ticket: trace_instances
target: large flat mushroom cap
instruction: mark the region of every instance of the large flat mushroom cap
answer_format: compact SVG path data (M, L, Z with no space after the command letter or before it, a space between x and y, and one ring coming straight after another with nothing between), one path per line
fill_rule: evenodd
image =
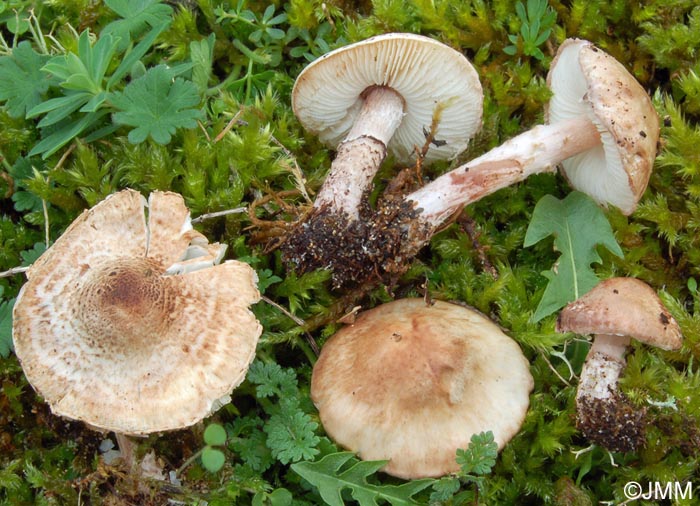
M682 342L682 334L677 322L663 305L656 293L649 285L635 278L611 278L601 282L583 296L567 305L559 314L557 325L557 332L573 332L586 335L593 334L602 334L632 337L642 342L668 350L680 349Z
M554 94L547 108L548 122L552 124L562 120L586 115L596 126L601 136L602 145L570 158L562 163L563 173L573 187L586 193L602 204L612 204L626 214L632 213L646 188L653 167L660 130L659 119L648 94L623 65L588 41L577 39L567 39L560 47L548 73L547 82Z
M427 37L411 34L392 33L375 37L337 49L317 59L304 69L296 80L292 95L292 106L301 123L329 146L336 147L349 131L362 105L362 95L367 88L379 86L390 87L401 95L405 104L403 120L388 145L388 149L403 163L414 158L414 146L422 147L425 142L425 131L429 130L434 112L439 109L440 120L436 134L439 145L431 145L425 161L454 158L466 148L469 140L481 126L483 94L477 73L466 57L456 50Z
M517 433L525 417L533 384L528 364L517 344L500 330L498 326L476 311L440 301L428 307L422 299L403 299L379 306L360 315L354 324L344 327L327 341L314 368L310 394L319 411L323 427L332 439L367 460L389 459L383 471L405 479L441 476L458 470L455 450L467 447L473 434L491 430L500 449Z
M191 228L189 214L181 197L173 193L152 192L147 220L145 199L136 191L126 190L113 195L83 213L28 271L28 278L14 306L13 336L15 350L30 383L46 399L55 414L83 421L96 428L134 435L181 428L195 423L220 407L222 401L243 379L253 357L261 327L248 307L260 299L255 272L246 264L232 260L215 266L223 253L223 245L207 244L203 236ZM169 264L187 262L193 248L203 251L196 269L178 269L182 274L168 274Z

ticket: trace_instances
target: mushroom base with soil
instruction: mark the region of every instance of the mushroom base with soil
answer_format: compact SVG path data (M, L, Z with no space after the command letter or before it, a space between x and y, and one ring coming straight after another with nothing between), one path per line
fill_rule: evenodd
M644 444L646 437L646 411L633 406L625 395L618 392L612 392L609 398L605 399L590 397L577 397L577 415L576 426L588 440L611 451L634 451Z
M320 215L301 224L282 246L283 258L300 273L308 272L317 269L330 269L334 287L358 286L381 281L388 282L404 273L410 265L415 255L432 236L433 228L416 219L418 212L408 203L388 198L369 219L348 220L338 215Z

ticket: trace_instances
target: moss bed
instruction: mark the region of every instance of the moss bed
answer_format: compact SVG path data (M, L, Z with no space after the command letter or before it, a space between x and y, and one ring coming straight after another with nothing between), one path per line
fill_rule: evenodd
M310 374L318 351L352 311L411 295L472 305L495 321L519 344L530 363L535 385L522 429L488 466L463 466L463 474L415 485L416 493L397 495L392 504L496 505L699 504L700 484L700 215L700 7L695 0L592 0L511 2L506 0L292 0L285 2L194 0L0 0L0 272L0 450L0 505L301 505L330 504L294 467L341 452L325 435L309 395ZM620 385L621 394L645 417L645 439L637 451L612 453L589 443L575 427L576 380L589 345L581 336L555 333L556 312L534 322L532 316L548 283L542 272L551 269L559 257L550 238L526 249L522 244L536 204L546 194L561 199L572 191L557 173L539 175L480 200L442 230L395 276L370 286L336 288L328 271L295 272L285 264L279 246L295 222L308 214L311 202L326 174L334 153L301 127L290 108L293 81L308 62L337 47L388 31L424 34L462 51L474 64L485 91L483 127L458 160L422 167L422 176L431 179L543 121L543 108L550 96L544 80L557 47L568 37L586 38L622 62L650 94L662 124L658 155L649 185L636 212L627 217L615 209L604 210L624 257L599 247L600 262L592 264L597 277L633 276L653 286L685 335L682 350L666 352L632 344ZM11 347L12 304L25 279L21 267L31 264L83 210L126 186L144 193L167 189L183 195L201 231L211 240L228 244L227 257L244 260L256 269L266 300L252 308L264 328L251 374L220 411L189 429L138 439L136 453L140 459L152 452L165 480L137 476L103 460L104 441L114 437L54 416L26 380ZM78 55L99 43L112 56L88 87L91 95L54 122L46 120L56 99L76 93L39 68L67 54ZM372 470L354 485L343 484L337 473L329 472L325 482L345 504L387 504L401 481ZM414 169L386 159L369 200L373 206L381 192L411 179ZM156 102L174 105L163 126L146 121L138 114ZM629 500L632 481L643 487L672 484L672 492ZM490 448L478 440L468 454L478 461ZM224 445L212 435L221 426L227 431ZM145 76L154 87L128 87Z

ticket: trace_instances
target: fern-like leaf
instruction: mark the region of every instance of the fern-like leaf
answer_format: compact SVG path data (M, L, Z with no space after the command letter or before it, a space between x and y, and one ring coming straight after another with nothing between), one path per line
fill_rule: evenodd
M315 462L300 462L291 466L292 470L308 481L317 488L322 498L328 506L343 506L342 491L349 488L354 499L362 506L378 506L378 500L382 499L394 506L406 506L420 504L412 497L435 482L431 479L414 480L401 485L376 485L368 483L367 478L375 473L386 464L386 461L360 461L350 451L330 454Z

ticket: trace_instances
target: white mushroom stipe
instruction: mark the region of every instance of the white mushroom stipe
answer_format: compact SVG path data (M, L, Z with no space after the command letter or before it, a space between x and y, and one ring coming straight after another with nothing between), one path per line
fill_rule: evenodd
M469 139L481 125L482 91L476 72L464 55L445 45L423 36L393 33L376 37L340 48L321 57L305 68L296 80L292 95L292 107L302 124L338 152L315 203L315 207L333 214L344 213L351 220L356 220L361 202L388 150L402 162L414 158L415 147L424 145L426 132L435 118L439 120L438 135L441 142L427 152L426 162L454 157L466 148Z
M633 212L647 184L655 156L659 132L659 121L648 94L620 63L587 41L568 39L560 48L550 70L547 81L554 95L547 108L548 126L539 126L516 137L476 159L440 177L404 198L420 211L418 219L434 228L438 226L457 209L511 184L521 181L532 174L550 171L561 162L564 174L575 189L586 193L601 204L617 206L625 215Z
M557 323L557 331L594 335L594 340L582 368L576 397L577 411L577 425L587 438L613 451L631 451L643 444L644 436L643 411L635 409L618 389L618 380L627 364L624 357L631 339L668 350L679 349L682 343L682 337L679 326L663 305L653 289L641 281L633 278L612 278L601 282L585 295L568 305L561 311Z

